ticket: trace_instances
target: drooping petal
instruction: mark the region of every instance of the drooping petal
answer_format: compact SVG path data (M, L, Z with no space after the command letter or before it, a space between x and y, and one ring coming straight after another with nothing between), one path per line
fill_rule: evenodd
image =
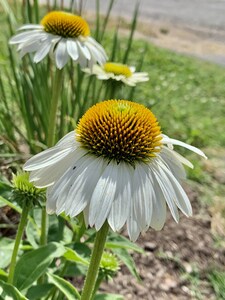
M105 169L100 178L95 188L90 202L90 206L89 223L91 226L95 226L96 230L100 229L104 223L111 209L112 204L115 198L116 186L118 170L116 162L110 162Z
M67 41L67 50L69 55L72 59L76 61L78 59L79 55L78 47L77 46L77 42L69 39Z
M84 43L78 41L77 44L81 55L83 56L88 60L92 59L91 58L91 55L88 49Z
M119 231L123 226L127 220L130 208L130 200L132 196L131 193L131 179L133 172L133 168L121 162L118 166L118 170L116 186L115 198L112 204L112 206L109 214L108 221L111 228L115 231Z
M73 217L79 214L89 203L96 185L103 172L106 165L105 161L100 158L93 160L93 156L89 158L86 158L84 164L80 168L81 170L79 174L75 179L69 191L66 202L66 206L65 208L68 214Z
M66 40L67 39L62 38L58 43L56 47L55 54L57 68L62 69L66 64L68 60L69 56L67 51Z
M49 39L46 40L48 41L43 42L41 46L37 52L36 53L33 59L34 62L37 63L41 61L49 52L51 48L51 40Z
M167 204L175 221L178 223L179 219L179 215L177 207L174 201L176 198L176 196L172 187L167 177L163 171L156 165L154 168L154 175L157 181L159 187L161 191L165 201Z
M152 213L152 200L151 183L148 176L147 166L144 164L139 163L135 168L135 171L133 179L133 193L132 197L134 198L134 209L136 220L137 220L140 231L142 231L149 227L150 222Z
M176 195L176 196L174 199L175 202L179 209L187 216L191 216L192 214L192 208L189 200L188 197L180 184L177 180L175 176L172 174L170 170L169 170L162 164L161 166L162 168L170 182Z
M164 225L166 218L166 203L161 190L160 189L156 179L155 180L154 172L149 169L149 176L151 179L153 189L152 200L153 208L151 221L150 226L156 230L161 230Z

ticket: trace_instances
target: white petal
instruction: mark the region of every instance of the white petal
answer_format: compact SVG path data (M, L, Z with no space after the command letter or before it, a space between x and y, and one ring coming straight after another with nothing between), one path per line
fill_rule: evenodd
M62 69L65 65L67 62L69 57L68 54L66 44L66 39L61 39L56 48L55 53L56 60L56 64L59 69Z
M189 200L185 192L180 184L176 179L174 175L162 164L162 166L161 166L166 174L173 188L176 195L175 200L176 204L181 211L187 216L191 216L192 214L192 208Z
M127 222L127 226L128 234L130 238L132 241L136 241L141 231L140 227L138 226L138 222L136 218L135 207L135 198L133 197L134 193L134 191L136 188L134 178L134 176L133 175L131 179L132 184L131 189L130 209ZM134 175L134 173L132 174Z
M43 29L44 27L42 25L38 24L26 24L22 26L17 30L32 29Z
M87 38L85 43L89 43L87 44L91 45L99 51L97 52L100 52L102 57L104 57L105 61L109 58L108 57L104 49L96 40L91 37L89 37Z
M205 158L207 158L205 154L199 149L195 147L178 140L169 138L170 137L164 136L162 140L163 144L167 144L178 145L188 149Z
M166 147L163 147L161 152L160 152L159 156L167 167L167 168L171 170L171 171L178 180L182 180L186 178L186 173L184 168L181 162L180 163L180 159L178 159L174 153L176 152Z
M46 203L46 210L48 214L52 214L56 212L56 202L54 201L50 201L53 199L49 199L49 193L50 195L53 187L51 186L47 188L46 193L47 202Z
M75 130L72 131L68 133L62 138L57 142L56 146L59 146L64 148L71 147L75 146L76 143L75 138Z
M156 179L161 190L165 200L167 203L173 217L176 222L178 223L179 219L179 214L177 208L177 207L174 201L176 198L176 196L172 187L167 177L163 171L157 166L155 166L154 171L153 170Z
M147 166L144 164L138 164L135 166L135 170L133 180L133 191L132 196L134 199L134 209L136 220L137 220L140 231L142 231L149 227L151 219L152 211L152 202L151 183L148 176Z
M68 53L72 59L76 61L78 59L79 55L78 49L76 41L75 41L68 39L67 42L67 49Z
M73 183L74 177L74 173L77 167L78 168L82 163L83 161L82 156L83 158L82 151L80 151L76 150L76 154L71 162L71 165L60 178L56 181L52 187L51 192L52 193L49 193L47 201L50 201L51 203L55 202L56 204L56 213L59 214L65 210L65 205L69 191Z
M58 162L65 157L71 152L75 149L72 148L62 149L59 147L55 147L57 146L50 148L34 156L28 160L25 164L23 168L26 171L31 171L40 169L54 164Z
M153 208L152 217L151 221L150 226L156 230L161 230L165 222L166 218L166 203L163 196L153 172L149 169L149 175L151 179L152 177L153 191L152 199L153 201Z
M77 41L77 44L81 54L83 56L88 60L92 59L91 58L91 55L88 49L85 45L84 43Z
M25 42L29 40L39 40L43 35L47 35L46 34L45 32L44 34L42 30L38 30L34 31L28 31L20 33L12 37L9 42L11 44L16 44Z
M57 180L63 175L68 168L72 165L74 161L74 157L76 157L75 151L69 153L65 158L55 164L49 166L38 170L36 171L31 172L30 177L30 182L34 182L36 187L46 187L53 184Z
M118 166L118 170L116 186L115 200L113 201L111 209L109 214L108 221L110 226L113 230L114 231L119 231L123 226L127 220L130 208L131 190L131 175L134 171L133 168L125 163L121 162Z
M43 42L41 47L36 53L34 56L33 61L36 63L40 62L49 52L51 48L51 40L48 39L47 41Z
M112 203L114 200L116 189L117 175L118 171L117 164L113 162L110 162L105 169L100 178L96 186L92 196L90 204L89 223L91 226L95 226L96 230L100 229L104 223L111 209Z
M18 51L20 51L20 58L21 58L28 53L30 53L38 51L42 46L40 42L41 41L31 40L33 41L29 41L29 43L26 43L20 44L20 47L18 47Z
M83 211L86 206L89 205L93 192L98 181L106 165L105 161L102 159L87 155L84 159L84 163L74 172L74 180L73 184L70 189L67 198L65 208L65 212L72 217L76 216L82 211Z
M127 224L128 234L131 241L135 242L139 236L140 232L140 230L138 226L137 220L135 219L133 210L132 208L132 212L128 220Z

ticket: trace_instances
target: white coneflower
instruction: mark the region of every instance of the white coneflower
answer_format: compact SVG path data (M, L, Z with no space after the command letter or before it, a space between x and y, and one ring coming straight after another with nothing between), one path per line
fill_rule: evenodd
M148 74L145 72L135 72L135 67L123 64L111 62L108 62L101 66L95 65L94 65L92 69L86 67L83 71L91 75L93 74L97 76L98 79L103 80L113 80L124 83L125 84L129 86L134 86L138 83L143 82L145 82L149 80Z
M178 207L187 217L193 213L189 200L180 183L185 177L185 172L182 164L192 167L190 162L173 150L173 145L182 146L204 157L204 152L192 146L166 136L162 134L156 118L151 111L142 105L125 100L109 100L97 104L90 108L80 120L76 130L69 133L53 147L34 156L25 164L24 169L31 172L30 179L37 187L47 187L47 212L59 214L63 212L71 217L77 216L83 211L86 223L99 230L107 219L113 231L119 231L126 222L130 239L135 241L141 232L147 230L150 226L159 231L163 226L166 219L166 203L177 223L179 219Z
M25 30L11 38L10 44L17 44L21 57L28 53L35 52L33 59L34 62L37 63L44 59L48 53L51 53L55 59L56 65L61 70L65 65L70 57L83 68L87 67L87 66L91 68L93 64L97 63L102 64L106 61L107 56L102 46L94 39L90 35L89 25L82 17L68 13L59 11L54 11L49 13L41 20L41 24L27 24L19 28L20 31Z

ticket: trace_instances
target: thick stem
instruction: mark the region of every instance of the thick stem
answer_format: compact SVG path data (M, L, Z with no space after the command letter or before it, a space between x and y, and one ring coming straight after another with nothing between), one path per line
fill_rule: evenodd
M54 145L55 139L55 131L57 127L56 121L58 104L61 93L62 83L63 75L62 70L56 69L55 77L52 88L52 95L50 105L50 110L49 123L47 137L47 145L48 147L52 147Z
M19 248L20 243L21 241L25 226L26 226L28 214L29 212L29 206L25 204L23 208L20 221L17 232L14 246L11 261L9 271L8 282L9 284L13 284L14 276L15 269L17 256Z
M107 237L109 226L107 222L107 220L102 227L98 232L97 232L92 253L90 262L86 278L84 283L83 292L82 290L81 300L88 300L92 299L97 279L99 268L99 266L102 255L104 249L105 243Z

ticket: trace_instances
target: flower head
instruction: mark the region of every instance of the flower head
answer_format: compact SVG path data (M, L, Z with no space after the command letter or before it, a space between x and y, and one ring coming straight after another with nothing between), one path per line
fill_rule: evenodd
M98 63L103 64L107 58L106 54L102 46L90 36L90 30L88 24L82 17L68 13L59 11L53 11L49 13L42 19L40 24L27 24L19 28L19 30L24 30L23 32L18 34L11 38L10 44L17 44L21 57L28 53L35 52L33 60L36 63L40 62L49 53L53 54L58 68L62 69L65 65L70 57L83 68L87 66L91 68L93 64Z
M37 187L47 187L47 212L59 214L64 212L72 218L83 211L86 223L99 230L107 219L113 231L119 231L126 222L129 236L132 240L136 240L140 233L151 227L159 231L163 226L166 218L166 203L177 223L179 219L178 207L187 216L192 215L192 209L188 198L180 184L181 180L185 178L184 164L193 167L189 161L173 150L173 145L180 145L204 157L204 152L194 147L163 135L156 118L151 111L142 105L125 100L109 100L97 104L89 109L80 120L76 130L69 133L53 147L34 156L25 164L24 169L31 172L30 179Z
M135 68L134 67L123 64L111 62L106 62L103 66L94 65L92 69L86 68L83 71L89 74L93 74L97 76L98 79L103 80L113 80L119 82L121 82L129 86L134 86L138 83L140 82L144 82L149 80L148 75L146 72L135 72Z
M36 188L33 183L29 182L29 173L25 172L19 172L18 174L14 174L13 177L12 184L13 182L13 191L12 198L16 201L22 206L23 206L23 202L24 203L30 207L37 205L40 205L40 201L41 202L45 199L44 190L42 189Z

